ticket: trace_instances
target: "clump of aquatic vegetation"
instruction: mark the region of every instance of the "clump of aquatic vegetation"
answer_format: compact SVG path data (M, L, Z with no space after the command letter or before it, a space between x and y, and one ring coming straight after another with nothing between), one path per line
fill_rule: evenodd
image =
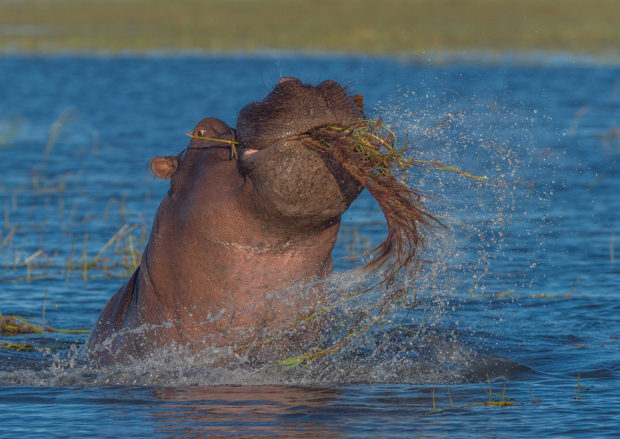
M124 224L97 252L94 256L90 256L89 241L89 236L86 232L79 241L73 237L70 254L62 260L56 251L53 256L41 248L24 257L12 247L16 233L17 227L12 228L4 236L0 230L0 255L5 247L9 255L13 249L13 256L8 263L1 264L5 269L22 275L7 277L0 276L0 282L12 283L27 282L56 278L61 272L67 281L73 274L78 274L86 281L89 277L124 278L131 274L139 265L141 258L141 248L145 245L147 237L146 225L142 225L140 236L131 233L139 228L139 224ZM25 273L17 270L25 268Z
M493 390L491 381L487 374L486 388L484 390L487 396L485 400L480 401L468 402L461 404L455 403L449 387L446 388L445 396L441 399L447 397L448 404L443 403L439 405L435 387L431 387L431 393L432 409L424 413L424 415L433 415L443 413L447 411L462 410L477 407L510 407L524 404L524 401L518 401L516 397L509 397L507 394L506 383L503 384L501 394ZM584 394L592 388L582 385L580 375L578 372L574 392L574 400L581 400ZM537 404L541 402L541 399L535 397L533 389L529 385L529 399L528 403Z
M34 322L17 315L3 315L0 311L0 336L16 336L26 334L64 333L89 333L89 330L81 329L57 329L51 326L41 322ZM38 347L30 343L0 339L0 349L5 349L19 351L25 351L36 350Z
M85 286L89 280L111 278L124 278L130 275L140 263L141 253L148 236L148 229L143 219L135 220L128 213L126 196L99 199L95 196L82 196L88 193L82 178L86 162L76 161L68 163L66 170L51 161L55 148L62 147L73 119L69 110L64 110L50 127L47 141L43 143L42 154L39 161L35 160L25 177L0 181L0 285L17 284L29 284L31 293L40 292L43 303L43 312L39 320L14 313L9 309L1 309L6 313L0 313L0 349L25 351L66 346L57 340L60 334L87 334L89 330L81 326L77 329L59 328L51 320L46 323L46 305L51 302L55 309L59 307L46 289L40 287L42 281L64 280L69 291L76 286L75 279L83 280ZM11 119L3 118L4 124L0 124L0 147L9 154L16 144L12 141L22 130L21 118L17 116ZM98 154L98 142L96 137L89 150L85 148L79 157ZM88 234L92 229L103 226L112 231L109 236ZM48 231L52 231L53 239L48 240Z
M300 137L304 143L314 149L331 155L375 198L387 221L388 231L386 239L372 251L372 258L365 268L372 269L388 266L385 270L385 280L388 284L401 270L414 270L409 274L414 275L421 265L425 242L425 231L434 226L442 227L442 223L423 207L422 194L407 185L407 171L414 167L451 172L479 181L491 181L487 176L477 176L461 170L455 167L438 162L407 157L408 145L407 135L402 145L398 145L396 136L392 130L384 125L381 120L362 120L347 126L327 126L314 129ZM445 119L439 126L450 119ZM457 116L458 112L449 117Z
M428 415L440 413L451 410L457 410L479 406L498 407L509 407L517 404L515 400L506 396L506 385L504 382L502 393L498 394L492 390L490 379L487 376L488 389L484 391L488 396L488 400L477 402L473 402L462 404L455 404L451 395L450 388L447 388L447 397L449 402L449 406L439 407L436 401L435 388L431 388L432 396L432 410L424 414ZM532 403L536 403L539 401L534 398L534 396L530 386L530 391L532 399Z
M141 254L135 249L142 247L146 241L146 228L143 226L142 237L135 237L132 233L138 228L138 224L130 225L125 223L92 257L88 247L88 235L84 234L81 251L76 251L74 242L69 256L62 260L58 254L51 256L41 248L22 259L19 252L11 246L18 227L13 227L0 241L0 256L3 248L8 250L7 255L13 250L13 263L4 265L5 270L13 275L9 277L0 277L0 283L30 283L38 281L64 278L66 283L75 275L81 277L86 284L89 279L104 278L123 278L135 270L140 262ZM0 349L19 351L28 351L59 346L42 346L22 341L12 341L7 338L20 337L30 334L44 334L61 333L88 334L90 329L78 329L56 328L40 321L35 321L19 315L0 313ZM43 303L43 318L44 320L47 300L47 289Z

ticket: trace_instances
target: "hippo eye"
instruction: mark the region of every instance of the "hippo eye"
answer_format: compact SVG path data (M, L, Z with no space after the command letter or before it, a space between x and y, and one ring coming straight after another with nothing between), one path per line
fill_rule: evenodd
M206 130L202 128L196 128L194 131L193 135L196 136L201 137L205 137L206 133Z

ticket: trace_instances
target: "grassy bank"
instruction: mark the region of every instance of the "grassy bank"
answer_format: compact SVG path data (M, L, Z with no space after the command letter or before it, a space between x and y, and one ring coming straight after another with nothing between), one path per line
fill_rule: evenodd
M138 51L158 49L198 49L214 51L251 51L270 48L378 53L419 53L430 51L476 49L496 51L540 50L620 54L620 8L617 0L416 0L204 0L24 0L0 2L0 50L29 52L80 51L117 51L127 49Z

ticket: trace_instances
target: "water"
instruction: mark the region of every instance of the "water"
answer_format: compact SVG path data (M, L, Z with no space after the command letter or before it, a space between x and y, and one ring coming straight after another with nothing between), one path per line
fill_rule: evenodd
M293 75L314 83L330 77L365 95L365 107L417 141L411 156L450 164L472 173L500 179L484 185L449 172L413 170L409 181L428 194L428 204L450 228L433 241L429 257L436 260L421 277L418 301L410 301L411 314L394 313L392 322L365 334L338 354L311 365L286 372L280 368L212 367L205 358L180 351L164 351L136 365L100 368L87 362L82 348L88 334L51 333L1 337L48 349L24 352L0 350L0 407L9 414L0 425L0 436L57 437L195 437L205 433L230 434L340 436L534 436L609 437L619 434L620 352L618 242L620 238L619 169L620 67L564 58L524 60L509 57L477 63L461 58L446 63L353 57L263 55L256 57L153 56L143 57L7 57L0 59L0 220L0 310L61 328L91 329L105 303L130 272L134 248L139 254L156 208L168 185L151 177L147 162L152 156L174 154L186 145L185 133L203 116L217 116L232 125L241 106L265 95L281 75ZM369 195L364 193L344 216L340 239L334 251L336 270L341 273L363 264L359 254L384 239L382 215ZM100 255L98 267L83 273L84 252L89 262L124 225L137 225ZM476 405L489 401L489 385L493 400L514 402L511 406ZM369 306L362 299L351 308Z

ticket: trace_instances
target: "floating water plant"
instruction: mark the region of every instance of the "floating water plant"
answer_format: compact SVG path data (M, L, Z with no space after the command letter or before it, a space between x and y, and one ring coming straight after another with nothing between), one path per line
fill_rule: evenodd
M38 348L33 345L28 343L22 342L18 342L16 343L1 339L0 340L0 349L3 349L17 351L32 351Z
M364 120L344 127L336 126L319 127L311 131L301 138L305 144L317 150L331 155L376 199L387 221L388 231L386 239L371 251L372 258L365 268L370 269L385 268L385 281L390 282L401 270L407 270L413 274L420 268L425 239L423 229L432 225L441 226L440 222L423 208L421 201L421 195L406 184L406 170L415 165L412 160L405 158L407 140L401 146L397 146L395 134L380 121Z
M25 334L63 333L89 333L89 330L75 329L57 329L42 323L34 323L22 317L15 315L4 315L0 312L0 335L7 336L15 336ZM22 351L34 350L38 348L32 344L21 342L11 342L0 338L0 349L4 349Z
M0 312L0 334L5 335L31 334L34 333L41 334L46 332L44 327L40 325L32 323L25 319L25 318L14 315L9 315L5 316Z

